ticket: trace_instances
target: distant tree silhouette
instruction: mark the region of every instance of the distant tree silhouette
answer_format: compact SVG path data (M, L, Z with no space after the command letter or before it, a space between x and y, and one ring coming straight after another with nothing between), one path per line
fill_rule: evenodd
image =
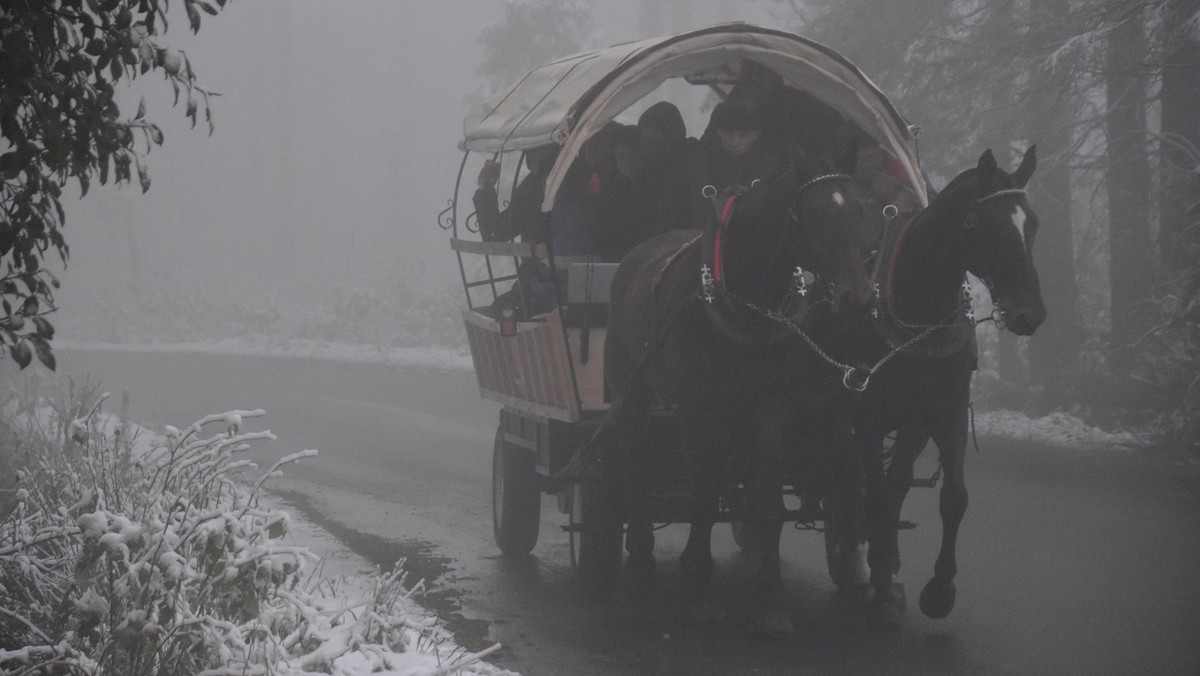
M477 42L483 47L483 58L477 71L487 82L486 95L493 94L511 85L531 70L556 58L566 56L587 48L594 31L594 24L587 6L577 0L504 0L502 20L481 30Z

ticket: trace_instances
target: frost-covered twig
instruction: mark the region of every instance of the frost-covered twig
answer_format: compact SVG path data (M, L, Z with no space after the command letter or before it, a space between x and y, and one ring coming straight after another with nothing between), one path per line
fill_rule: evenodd
M26 618L1 606L0 607L0 613L5 615L22 623L32 631L42 640L48 643L51 642L51 638L35 625ZM4 658L0 656L0 662Z

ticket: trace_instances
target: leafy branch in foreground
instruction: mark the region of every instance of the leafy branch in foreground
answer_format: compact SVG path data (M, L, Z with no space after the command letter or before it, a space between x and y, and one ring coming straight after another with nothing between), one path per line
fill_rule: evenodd
M61 202L63 190L71 180L77 181L82 195L86 195L93 180L118 184L132 182L135 172L143 193L151 186L145 157L154 145L163 144L162 129L147 119L144 99L132 116L122 116L114 86L152 71L161 71L174 90L176 103L186 100L186 113L195 127L202 110L210 135L213 127L209 98L215 94L199 86L187 55L159 43L160 31L166 31L168 0L8 0L0 6L0 195L0 344L24 368L35 354L47 367L55 368L50 343L55 331L43 315L54 310L52 291L58 281L42 271L46 257L53 251L65 265L70 251L62 232L66 217ZM199 31L202 11L215 16L228 0L183 0L191 31Z

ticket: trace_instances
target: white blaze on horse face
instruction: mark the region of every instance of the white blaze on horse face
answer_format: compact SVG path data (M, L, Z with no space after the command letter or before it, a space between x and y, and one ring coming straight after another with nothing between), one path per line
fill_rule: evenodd
M845 200L840 191L835 191L832 196L833 200L837 206L841 207L845 205Z
M1012 220L1013 224L1017 230L1023 244L1025 244L1025 239L1024 226L1026 219L1026 214L1020 205L1015 205Z

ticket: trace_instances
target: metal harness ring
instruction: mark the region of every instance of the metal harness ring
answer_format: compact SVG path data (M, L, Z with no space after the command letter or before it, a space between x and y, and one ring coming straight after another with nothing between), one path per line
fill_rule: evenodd
M870 381L871 373L867 371L866 375L861 377L861 382L857 382L851 378L861 370L857 368L848 366L843 369L843 385L846 389L861 392L865 391Z

